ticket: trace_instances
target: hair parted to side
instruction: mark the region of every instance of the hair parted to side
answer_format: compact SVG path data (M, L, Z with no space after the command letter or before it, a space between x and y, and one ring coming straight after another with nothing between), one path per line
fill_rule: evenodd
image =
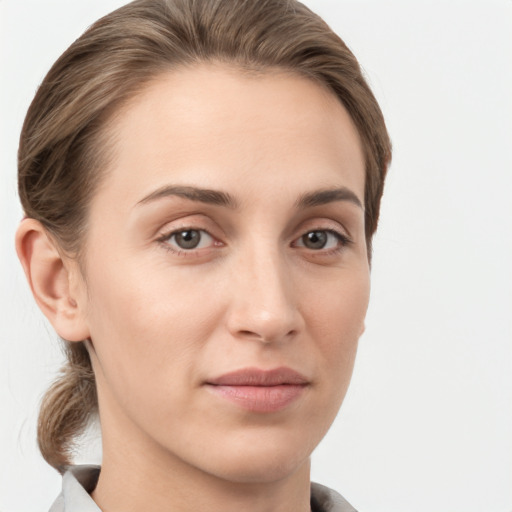
M79 259L87 227L88 204L97 187L109 156L108 122L121 107L161 73L202 62L221 61L243 69L262 71L280 68L308 77L329 88L341 101L351 116L361 137L366 161L365 199L365 230L370 258L372 236L376 230L385 176L391 156L391 145L381 111L361 72L358 62L343 42L322 19L296 0L135 0L97 21L57 60L40 86L26 116L20 140L18 159L20 197L26 215L41 222L64 252ZM59 378L46 393L42 401L38 427L38 441L43 457L62 474L70 463L73 442L97 410L97 398L94 376L85 343L65 341L68 361Z

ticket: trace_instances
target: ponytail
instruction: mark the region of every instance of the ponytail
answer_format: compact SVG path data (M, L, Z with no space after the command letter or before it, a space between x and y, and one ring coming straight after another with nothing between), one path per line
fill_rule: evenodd
M89 355L83 342L66 342L67 363L62 367L59 377L47 391L43 397L39 414L37 435L39 448L45 460L59 472L64 473L68 466L72 464L71 455L76 437L83 433L92 415L97 412L97 397L95 380Z

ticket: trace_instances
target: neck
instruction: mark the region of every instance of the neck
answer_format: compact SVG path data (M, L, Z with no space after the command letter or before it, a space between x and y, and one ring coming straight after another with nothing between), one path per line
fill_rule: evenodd
M310 512L310 466L308 460L291 475L274 482L232 482L201 471L170 455L155 457L154 453L129 449L129 455L125 447L118 446L113 450L104 450L102 467L97 486L91 495L103 512L132 512L149 509L153 512L189 512L206 509L210 512L286 512Z

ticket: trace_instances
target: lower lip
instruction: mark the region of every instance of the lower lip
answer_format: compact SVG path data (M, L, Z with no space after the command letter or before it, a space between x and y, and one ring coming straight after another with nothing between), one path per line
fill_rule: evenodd
M264 413L276 412L285 408L300 397L304 391L306 385L291 385L261 386L247 386L207 385L207 388L213 393L235 404L248 411Z

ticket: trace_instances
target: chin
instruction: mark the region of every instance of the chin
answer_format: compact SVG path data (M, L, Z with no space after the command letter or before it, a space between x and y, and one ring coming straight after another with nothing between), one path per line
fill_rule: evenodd
M228 481L247 484L276 482L285 479L302 468L309 467L309 458L316 444L312 445L290 434L285 436L272 436L267 432L257 438L247 439L238 439L222 446L218 444L216 449L204 454L200 466L207 472Z
M284 480L306 466L309 467L309 455L299 461L297 457L289 458L275 457L263 459L261 456L257 458L253 457L245 457L237 458L238 460L222 463L222 467L217 467L215 471L216 476L228 481L243 484L267 484Z

